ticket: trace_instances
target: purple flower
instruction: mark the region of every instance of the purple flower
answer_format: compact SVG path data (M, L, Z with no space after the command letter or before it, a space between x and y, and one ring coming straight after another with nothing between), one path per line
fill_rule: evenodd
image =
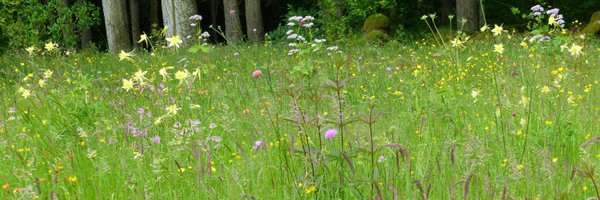
M145 109L143 108L138 108L137 113L142 116L144 115L145 111Z
M262 71L260 70L255 70L252 74L253 77L256 78L260 77L262 75Z
M199 21L203 19L201 15L193 15L188 19L192 20L196 20Z
M536 5L532 7L531 8L530 10L534 12L543 12L544 10L544 8L543 7L539 5Z
M385 162L387 160L384 156L380 156L378 159L378 162L382 163L380 162Z
M555 9L551 9L546 12L548 15L554 16L558 15L559 11L559 9L557 8L553 8Z
M210 129L212 129L216 128L217 125L214 123L210 123L209 126Z
M263 141L259 140L257 141L255 141L253 146L253 150L256 150L262 146Z
M10 113L15 113L16 112L16 108L12 107L10 107L8 111Z
M157 136L151 138L151 141L156 144L160 144L161 140L161 137L157 135Z
M335 129L330 129L326 131L324 135L325 139L331 139L337 135L338 133L339 132Z
M221 142L222 138L219 136L212 136L211 135L210 140L217 142Z

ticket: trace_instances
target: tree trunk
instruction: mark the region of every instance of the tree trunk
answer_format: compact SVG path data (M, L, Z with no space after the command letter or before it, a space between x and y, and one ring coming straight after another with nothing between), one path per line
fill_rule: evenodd
M70 5L70 4L69 0L60 0L57 8L60 18L64 19L63 24L64 22L64 25L62 31L63 41L66 45L71 46L75 45L77 41L75 35L73 27L73 21L71 17L71 15L67 15L67 10L69 9Z
M457 21L460 22L463 18L468 20L467 21L464 25L463 30L464 31L473 32L477 30L478 28L479 21L478 20L479 17L478 0L457 0L456 2L457 16Z
M93 38L91 28L87 25L78 24L80 43L82 49L89 48L92 43ZM85 0L78 0L77 2L81 4L85 3Z
M126 6L126 2L121 0L102 0L102 4L105 21L105 27L106 27L109 50L112 53L117 53L122 50L128 51L131 47L130 34L128 22L127 10Z
M343 1L341 0L334 0L334 2L336 6L336 11L337 17L341 19L341 18L345 16L344 11L344 6L345 8Z
M164 26L168 28L167 37L170 37L174 35L178 35L182 39L189 36L193 36L194 32L194 27L189 25L193 22L188 18L198 13L197 9L197 5L195 0L161 0ZM173 16L173 11L175 13Z
M263 41L264 37L264 31L260 0L245 0L245 9L246 19L247 33L249 40L254 43L259 43Z
M220 1L218 0L210 0L210 5L211 25L216 28L218 23L219 12L218 10ZM218 36L219 34L215 31L211 29L212 30L208 30L212 33L209 34L212 36L214 42L218 40Z
M140 22L139 4L138 0L129 0L129 10L131 26L131 32L132 42L134 46L137 46L137 42L140 38L141 33Z
M149 19L151 27L155 24L159 25L161 23L160 18L161 14L162 16L161 10L158 10L161 8L160 1L158 0L150 0L149 3Z
M237 0L224 0L225 25L225 33L228 43L233 44L239 43L242 42L242 35L239 15L238 2Z

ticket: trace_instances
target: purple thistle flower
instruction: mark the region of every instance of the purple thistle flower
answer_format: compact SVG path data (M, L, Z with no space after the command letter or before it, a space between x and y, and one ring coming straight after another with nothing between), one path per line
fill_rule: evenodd
M256 78L260 77L262 75L262 71L260 70L255 70L252 74L253 77Z
M157 135L157 136L151 138L151 141L156 144L160 144L161 140L161 137Z
M326 131L324 135L325 139L331 139L337 135L338 133L339 132L335 129L330 129Z
M256 150L262 146L263 141L259 140L257 141L255 141L253 146L253 150Z

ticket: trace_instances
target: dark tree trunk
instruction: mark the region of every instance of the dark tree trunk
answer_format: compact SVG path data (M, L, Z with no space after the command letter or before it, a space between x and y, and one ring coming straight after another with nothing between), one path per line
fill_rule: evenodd
M220 0L210 0L210 6L211 24L215 29L218 23L219 12L219 8ZM214 41L217 41L218 37L218 33L216 31L212 30L209 31L211 31L211 35Z
M126 1L118 0L102 0L102 4L105 21L109 51L112 53L117 53L122 50L126 50L127 51L131 49L130 32L127 13Z
M92 43L93 37L92 32L89 26L85 24L78 24L80 44L82 49L89 48ZM85 2L85 0L78 0L77 2L81 4Z
M161 10L160 0L149 0L149 21L151 26L154 24L159 25L161 24L160 17L162 15Z
M254 43L259 43L263 41L264 37L264 31L260 0L246 0L245 5L247 33L249 40Z
M73 27L73 21L70 14L69 16L67 13L68 8L69 10L70 4L69 0L60 0L57 8L60 18L64 19L64 25L62 30L63 42L67 45L71 46L76 44L77 41Z
M137 42L140 38L141 32L140 23L140 19L139 4L138 0L129 0L129 9L131 29L131 33L132 41L134 46L137 46Z
M473 32L477 30L478 29L479 19L478 21L479 16L478 7L478 0L457 0L456 8L457 10L457 21L460 22L463 18L468 20L467 21L464 25L463 30L464 31Z
M236 0L224 0L225 25L225 33L227 41L231 44L234 44L242 42L242 35L240 21L238 5L238 1Z

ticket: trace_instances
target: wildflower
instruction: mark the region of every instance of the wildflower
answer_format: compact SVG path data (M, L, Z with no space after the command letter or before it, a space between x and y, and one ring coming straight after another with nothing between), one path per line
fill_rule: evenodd
M31 46L31 47L26 48L26 50L30 56L34 54L37 49L35 46Z
M458 37L451 41L453 47L462 47L462 44L465 42L461 41Z
M334 51L338 50L338 47L336 46L330 46L332 47L328 47L327 50Z
M140 43L145 42L147 45L148 41L148 35L147 37L146 33L142 33L144 34L140 35L140 40L136 43Z
M68 183L72 184L76 183L78 179L77 178L76 176L70 176L66 178L67 182L70 182Z
M503 54L504 50L504 48L503 44L497 44L495 45L494 46L494 52L495 52L499 54Z
M193 15L188 19L193 20L201 21L203 19L201 15Z
M317 186L311 186L307 188L303 191L307 194L309 194L315 192L317 190L316 187Z
M38 81L38 84L41 89L42 88L45 86L45 81L41 79Z
M557 16L559 12L559 9L557 8L553 8L555 9L551 9L546 12L548 15L553 16Z
M528 48L528 44L524 41L523 40L520 44L520 47L521 45L524 49Z
M582 54L582 48L584 47L575 44L574 42L569 49L568 51L572 54L571 55L576 57L576 58L580 55Z
M387 160L385 156L381 156L377 159L379 160L377 161L381 163L386 161Z
M45 51L51 52L55 50L57 48L58 44L51 42L47 42L49 43L46 43L44 47L47 50Z
M134 60L130 57L134 56L133 51L129 52L125 52L124 50L120 50L122 51L118 54L119 60L120 61L125 60L132 61Z
M4 184L2 187L4 190L8 192L10 188L10 184L6 183L8 184Z
M550 88L548 86L544 86L541 88L541 92L543 93L547 93L550 92Z
M138 70L138 71L134 73L134 77L133 79L140 82L141 84L144 81L145 77L144 77L147 72L147 71Z
M179 48L180 44L184 43L183 42L178 35L173 35L172 37L168 38L166 38L166 39L168 43L168 47L176 46L174 47Z
M169 106L165 109L169 115L176 115L178 110L180 110L180 108L178 108L176 104L174 104Z
M536 12L543 12L544 10L544 8L538 4L539 5L536 5L530 8L531 11Z
M494 36L496 36L501 35L503 31L503 27L501 26L499 26L495 24L493 29L491 30Z
M163 80L167 80L167 78L169 78L168 74L167 69L172 69L173 67L164 67L159 70L159 75L161 75L163 79Z
M429 17L427 15L423 15L420 19L423 20L425 20Z
M44 73L44 78L46 79L50 78L53 74L54 73L50 70L46 70Z
M121 87L127 91L130 91L128 90L133 89L133 84L134 86L133 80L129 79L130 80L126 79L121 80L123 81L123 86Z
M337 135L338 133L339 132L335 129L330 129L326 131L324 135L325 139L331 139Z
M186 169L184 168L179 167L178 170L179 173L184 173Z
M211 140L215 142L221 142L222 140L223 139L219 136L211 136L210 139Z
M209 126L210 129L212 129L216 128L217 125L214 123L210 123Z
M200 105L196 104L190 104L189 107L191 109L196 109L202 107Z
M19 93L21 93L21 96L25 99L26 99L31 95L30 90L28 90L22 87L21 86L18 90Z
M548 24L551 25L555 26L559 24L558 23L555 17L554 16L550 16L548 19Z
M182 71L180 70L175 73L175 78L180 81L183 81L188 78L190 74L189 73L187 70Z
M263 142L264 141L259 140L257 141L255 141L253 146L253 150L256 150L262 146Z
M161 137L157 135L158 136L153 137L151 140L152 142L156 144L160 144L161 140Z
M479 97L480 91L476 89L475 89L473 90L472 90L471 94L472 98L476 98L478 95Z
M262 75L262 71L260 70L255 70L252 74L253 77L256 78L260 77Z
M210 36L209 32L206 31L204 32L200 35L202 38L206 38L210 37Z
M489 29L489 27L486 23L484 26L480 28L480 31L483 32Z

